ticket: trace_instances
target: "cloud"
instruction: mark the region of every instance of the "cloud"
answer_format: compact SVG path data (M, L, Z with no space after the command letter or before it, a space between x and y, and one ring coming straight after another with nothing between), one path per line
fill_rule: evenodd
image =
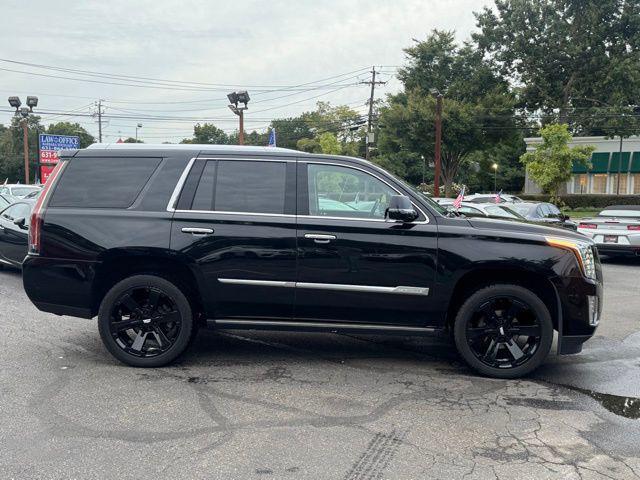
M411 44L412 38L424 38L432 28L456 30L460 39L466 38L474 27L473 11L491 2L474 0L332 0L214 1L124 0L100 1L4 0L0 9L3 17L17 20L5 24L0 34L0 57L36 63L97 71L188 81L248 85L287 85L303 83L372 65L401 65L404 59L402 48ZM202 104L190 104L189 108L218 108L209 112L193 112L184 114L224 117L219 123L223 128L233 128L236 118L226 110L224 92L182 92L84 83L1 72L0 92L6 96L14 92L40 94L40 109L69 110L88 104L91 98L148 102L203 99ZM356 103L368 96L365 85L343 89L325 97L335 103ZM174 141L191 128L183 123L149 123L141 134L161 136L175 128ZM315 99L260 114L261 118L293 115L313 107ZM308 92L261 104L261 109L298 101L323 92ZM108 135L117 135L119 127L133 130L136 120L119 120L107 128ZM134 106L128 109L180 110L180 106ZM398 83L392 80L380 93L398 88ZM92 132L97 130L91 119L81 120ZM82 97L87 99L58 97L44 93ZM24 70L29 68L8 67L0 62L0 67ZM251 109L248 114L249 127L259 125L250 123Z

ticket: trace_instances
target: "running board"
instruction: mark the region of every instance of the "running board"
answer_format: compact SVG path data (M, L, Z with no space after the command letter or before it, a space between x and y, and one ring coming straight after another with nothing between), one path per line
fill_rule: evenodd
M358 333L381 334L418 335L432 336L443 329L428 327L418 327L372 324L359 324L327 322L287 321L232 319L218 319L216 320L207 320L207 324L217 329L273 330L284 331L326 332L335 333Z

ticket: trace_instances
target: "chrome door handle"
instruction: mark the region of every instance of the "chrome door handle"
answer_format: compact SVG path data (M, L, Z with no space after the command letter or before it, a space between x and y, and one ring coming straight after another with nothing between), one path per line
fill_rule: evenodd
M203 236L210 235L214 233L214 230L209 228L200 228L190 227L186 227L181 229L182 233L193 234L191 235L198 236Z
M313 239L315 243L322 244L326 244L333 240L337 238L335 235L327 234L318 234L308 233L303 236L307 239Z

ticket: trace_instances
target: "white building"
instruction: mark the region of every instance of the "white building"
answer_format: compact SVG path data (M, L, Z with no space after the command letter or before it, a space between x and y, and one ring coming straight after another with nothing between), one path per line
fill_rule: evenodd
M622 152L622 162L620 166L620 138L609 139L602 137L574 137L569 146L590 145L595 147L591 160L592 166L590 170L581 165L574 164L572 177L566 186L565 193L576 194L617 194L617 173L621 168L619 194L640 194L640 135L623 139ZM526 172L524 193L531 194L541 193L540 189L529 177ZM541 137L525 138L528 151L533 151L541 141Z

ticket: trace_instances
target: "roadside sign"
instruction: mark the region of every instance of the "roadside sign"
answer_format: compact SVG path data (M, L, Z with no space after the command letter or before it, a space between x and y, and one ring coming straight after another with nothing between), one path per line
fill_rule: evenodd
M39 153L40 175L40 181L44 184L58 162L58 151L69 149L76 149L80 148L80 140L78 136L39 134Z

